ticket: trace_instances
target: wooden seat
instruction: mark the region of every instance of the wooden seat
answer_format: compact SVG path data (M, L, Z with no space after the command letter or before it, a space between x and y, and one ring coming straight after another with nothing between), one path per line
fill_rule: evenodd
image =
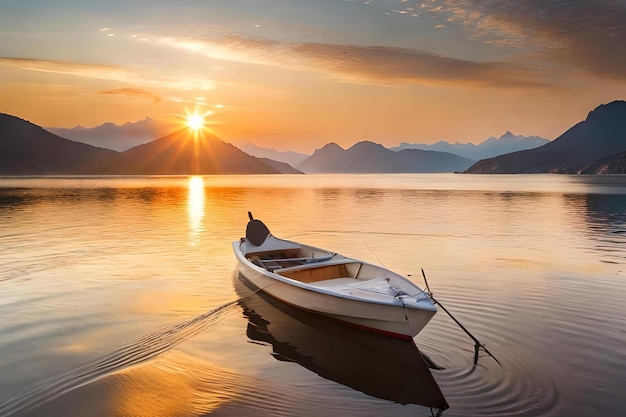
M299 269L291 271L285 271L281 273L282 276L302 282L308 283L327 280L337 278L348 277L349 275L345 264L334 264L332 265L326 265L303 269Z

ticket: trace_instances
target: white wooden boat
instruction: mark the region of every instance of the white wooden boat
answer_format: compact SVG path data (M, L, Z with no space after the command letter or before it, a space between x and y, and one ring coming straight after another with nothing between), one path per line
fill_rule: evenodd
M275 237L260 220L253 219L252 214L248 213L250 218L246 231L246 236L233 243L233 249L238 262L240 272L254 289L260 290L285 303L330 317L352 326L400 338L409 339L417 335L435 314L437 310L429 295L408 279L383 267L347 257L330 251Z

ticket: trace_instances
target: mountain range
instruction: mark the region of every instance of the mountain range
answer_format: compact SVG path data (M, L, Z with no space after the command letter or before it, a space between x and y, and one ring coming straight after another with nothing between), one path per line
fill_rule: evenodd
M119 125L109 122L103 124L95 127L89 128L78 126L71 128L46 127L45 129L61 137L69 139L73 141L85 143L98 147L106 148L122 152L136 146L153 141L154 139L162 136L161 132L168 132L168 127L164 124L150 118L144 119Z
M365 173L370 172L442 172L463 171L475 161L445 152L408 149L396 152L372 142L360 142L346 150L335 144L328 144L310 156L294 153L279 153L282 157L287 156L293 159L298 169L286 163L269 158L252 156L238 148L206 133L192 134L189 130L184 129L150 142L138 145L122 152L98 147L60 137L34 124L11 115L0 114L0 175L176 175L199 174L256 174L337 172ZM256 148L257 153L263 149ZM266 154L274 155L275 151Z
M109 122L90 128L79 126L68 128L46 127L45 129L63 138L96 146L115 150L120 152L151 141L161 136L160 132L167 132L172 127L153 119L148 118L119 125ZM398 146L388 148L394 151L398 151L406 149L419 149L452 153L469 159L478 160L516 151L538 147L547 143L548 139L535 136L522 136L507 132L499 138L491 137L477 145L470 143L450 143L443 140L433 144L402 143ZM261 158L268 158L276 161L280 161L295 167L312 155L291 151L281 151L262 147L249 143L237 143L236 146L248 154Z
M573 126L553 141L537 148L510 153L482 160L467 169L466 173L565 173L569 174L586 173L626 173L625 167L626 137L626 101L619 100L599 106L588 114L587 118Z
M547 144L550 140L536 136L527 136L515 135L508 131L498 138L490 137L481 143L477 145L470 143L461 143L457 142L453 144L445 141L440 141L433 144L414 144L403 142L398 146L389 149L397 151L407 149L419 149L446 152L454 154L478 161L479 160L517 151L535 148Z
M137 146L123 152L100 148L62 138L36 125L11 115L0 114L0 175L148 175L199 174L260 174L301 173L286 164L274 161L267 163L262 159L251 156L232 145L224 142L213 136L206 134L193 134L187 130L182 130L145 144Z
M282 152L260 148L251 145L247 147L250 153L264 153L262 157L252 155L207 133L194 133L185 129L121 152L66 139L18 117L0 113L0 175L96 175L247 174L308 173L399 173L422 172L618 174L626 174L626 101L619 100L599 106L588 114L587 118L569 129L555 140L547 143L543 138L516 136L508 132L499 138L490 138L480 145L436 143L431 148L461 149L484 152L522 147L528 148L476 161L450 152L428 149L412 149L410 143L391 149L370 141L361 141L346 150L333 142L317 150L310 156L293 152ZM289 159L291 165L278 159Z
M314 152L312 156L297 165L298 169L306 173L415 173L464 171L476 161L445 152L418 150L420 149L406 149L399 151L393 151L377 143L366 141L357 143L348 149L344 149L335 143L328 144Z

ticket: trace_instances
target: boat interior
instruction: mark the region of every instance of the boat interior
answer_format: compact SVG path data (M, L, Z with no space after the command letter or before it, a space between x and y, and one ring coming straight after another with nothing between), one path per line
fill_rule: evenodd
M383 277L385 271L372 265L365 264L336 254L325 252L317 254L311 249L302 247L249 253L246 256L251 262L279 275L302 282L309 283L345 278L362 280L366 280Z
M345 291L347 286L352 291L367 291L371 294L375 293L379 295L396 297L406 295L414 296L422 292L419 288L402 277L378 266L345 257L341 255L321 249L274 237L260 220L253 219L252 214L248 212L250 220L246 230L246 237L240 239L240 249L248 261L266 270L283 277L322 288L326 290L339 292Z

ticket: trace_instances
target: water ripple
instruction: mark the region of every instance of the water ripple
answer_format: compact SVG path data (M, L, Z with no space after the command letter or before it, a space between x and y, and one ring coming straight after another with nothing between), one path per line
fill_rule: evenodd
M172 348L202 331L208 326L215 324L238 310L237 304L239 300L235 300L224 304L208 312L180 322L175 323L134 340L77 368L43 382L28 392L13 398L0 405L0 415L6 417L27 411L64 394L78 387L89 383L106 375L151 359Z

